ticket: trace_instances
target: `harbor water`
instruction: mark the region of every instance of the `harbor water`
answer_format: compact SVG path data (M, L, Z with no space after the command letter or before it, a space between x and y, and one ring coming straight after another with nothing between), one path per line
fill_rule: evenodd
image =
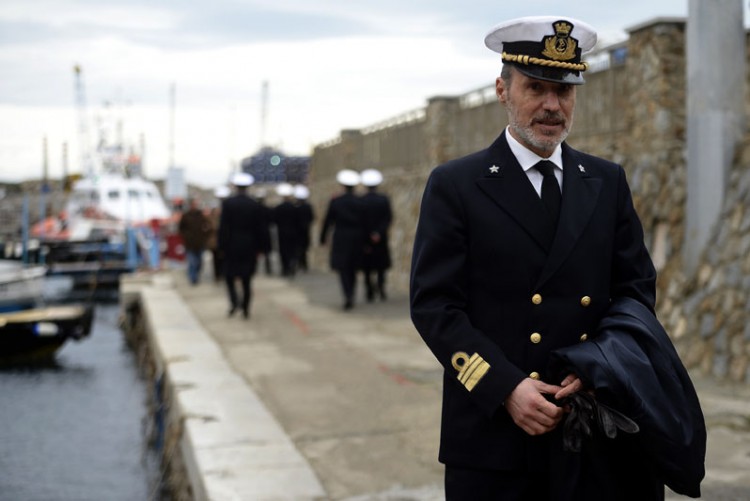
M68 341L58 353L54 363L44 367L0 369L0 501L108 501L159 500L164 499L158 487L159 473L158 458L148 444L150 424L148 417L148 382L140 376L135 355L127 345L118 326L119 306L114 303L96 306L94 323L90 337L78 342Z

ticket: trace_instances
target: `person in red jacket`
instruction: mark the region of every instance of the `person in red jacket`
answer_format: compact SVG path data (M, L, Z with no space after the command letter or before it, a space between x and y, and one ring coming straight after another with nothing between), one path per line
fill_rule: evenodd
M200 206L199 201L192 197L188 202L188 208L182 215L178 224L178 229L185 248L187 263L187 273L189 282L193 285L197 285L200 279L202 268L203 255L209 243L212 231L211 221Z

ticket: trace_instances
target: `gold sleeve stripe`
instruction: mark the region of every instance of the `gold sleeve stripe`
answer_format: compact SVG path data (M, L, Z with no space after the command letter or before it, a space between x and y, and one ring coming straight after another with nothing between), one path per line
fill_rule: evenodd
M466 387L468 391L472 391L473 389L490 369L490 365L478 354L474 353L458 374L459 381Z

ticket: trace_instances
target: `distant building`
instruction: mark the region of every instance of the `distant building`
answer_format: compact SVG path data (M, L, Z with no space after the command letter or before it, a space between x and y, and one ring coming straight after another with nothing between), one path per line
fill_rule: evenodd
M279 150L268 147L263 147L255 154L241 160L241 171L252 174L257 184L272 184L284 182L295 184L305 184L309 178L310 156L289 156Z

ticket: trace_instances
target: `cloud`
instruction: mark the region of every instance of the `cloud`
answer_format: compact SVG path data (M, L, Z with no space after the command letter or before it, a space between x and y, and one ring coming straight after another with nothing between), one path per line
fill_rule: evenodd
M483 47L484 34L497 22L519 16L559 12L559 4L538 0L499 5L496 1L456 2L452 0L211 0L184 0L172 3L143 0L28 0L0 2L0 127L14 132L0 138L0 178L38 170L42 136L49 136L51 165L60 165L58 152L64 140L76 149L77 135L73 66L81 64L90 125L106 100L123 111L124 128L132 142L143 134L147 147L147 169L151 175L162 176L168 164L170 86L176 84L176 162L186 167L190 181L215 180L215 171L253 152L261 143L262 82L269 81L268 111L265 126L267 140L293 154L307 154L315 144L335 138L341 129L365 127L424 105L434 95L458 95L493 82L499 67L498 56ZM659 15L679 15L686 12L687 0L609 4L587 0L566 4L565 13L594 25L609 42L623 36L624 29Z

